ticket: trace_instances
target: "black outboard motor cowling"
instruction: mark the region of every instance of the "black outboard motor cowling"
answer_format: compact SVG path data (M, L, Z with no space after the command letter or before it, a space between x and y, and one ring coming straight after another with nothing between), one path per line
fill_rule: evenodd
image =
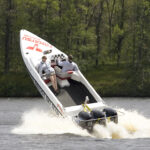
M103 111L106 115L106 118L110 118L110 121L112 121L117 124L118 122L118 116L117 111L111 108L104 108Z
M105 113L101 111L97 110L92 110L91 113L92 119L95 119L97 123L98 123L105 126L106 124L106 120Z
M81 113L80 111L78 115L79 119L79 124L81 127L86 129L90 132L92 132L93 128L93 123L91 114L87 112L83 111L81 111Z
M83 120L87 120L92 119L92 117L90 113L84 111L80 111L82 112L79 112L78 117L79 115L79 118Z

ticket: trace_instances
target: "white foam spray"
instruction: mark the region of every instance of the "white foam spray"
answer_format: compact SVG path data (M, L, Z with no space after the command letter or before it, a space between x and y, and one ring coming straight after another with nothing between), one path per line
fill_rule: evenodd
M85 130L83 130L74 123L73 122L71 118L67 118L57 117L53 115L52 116L50 112L46 112L42 110L33 109L33 110L26 112L22 115L22 122L19 126L15 127L12 131L12 133L19 134L62 134L69 133L84 136L89 136L89 133Z
M150 137L150 119L147 118L135 111L126 111L123 109L118 109L118 112L123 112L123 115L119 116L119 122L120 123L116 124L112 122L107 123L107 126L105 127L101 125L95 125L93 134L91 135L85 130L83 130L79 127L74 124L71 118L59 118L52 115L50 115L50 112L46 112L42 110L33 109L33 110L26 112L22 115L22 123L16 127L12 130L12 133L19 134L62 134L69 133L84 136L89 136L99 138L121 139L124 138L145 138Z
M94 128L94 133L93 133L96 137L103 138L121 139L124 138L145 138L150 137L150 119L147 118L143 116L136 111L126 111L122 109L118 109L118 112L120 112L120 111L124 113L124 115L119 116L119 122L120 123L116 124L112 122L107 123L107 126L105 127L99 125L95 125Z

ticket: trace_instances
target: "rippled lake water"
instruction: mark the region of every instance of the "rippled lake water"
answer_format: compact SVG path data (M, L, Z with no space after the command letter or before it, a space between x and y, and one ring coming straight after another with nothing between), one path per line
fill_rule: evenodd
M119 115L119 124L117 125L110 122L107 127L97 126L94 127L94 134L92 135L76 126L71 119L56 118L52 115L46 102L41 98L1 98L0 101L0 150L57 150L74 150L78 149L87 150L101 149L108 150L106 149L117 150L135 150L150 150L150 98L104 98L104 101L110 106L117 109L120 112L124 112Z

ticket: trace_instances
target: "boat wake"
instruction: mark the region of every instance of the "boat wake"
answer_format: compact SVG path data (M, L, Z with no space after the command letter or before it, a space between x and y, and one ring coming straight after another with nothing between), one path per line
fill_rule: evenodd
M81 128L74 124L71 118L59 118L49 114L51 114L50 112L46 112L42 110L33 109L33 110L26 112L22 115L22 120L21 124L16 127L12 130L12 133L17 134L62 134L69 133L78 135L83 136L89 136L99 138L121 139L126 138L145 138L150 137L150 119L147 118L135 111L126 111L123 109L118 109L119 112L123 112L123 115L119 116L119 123L117 124L112 123L114 122L107 123L107 126L105 127L101 125L95 125L94 127L94 131L92 135L87 132L86 130L82 130Z
M119 117L119 122L120 123L116 124L112 122L109 122L107 125L107 127L104 127L99 125L95 125L94 129L94 133L93 133L96 137L101 138L110 138L115 139L132 138L145 138L150 137L150 119L147 118L140 114L136 111L126 111L122 109L119 109L119 111L124 112L124 115L120 116Z
M22 115L22 121L20 125L16 127L12 130L12 133L19 134L62 134L69 133L84 136L89 136L89 134L86 130L82 130L81 128L74 124L71 118L67 118L57 117L51 114L51 112L46 112L42 110L33 109L33 110L26 112Z

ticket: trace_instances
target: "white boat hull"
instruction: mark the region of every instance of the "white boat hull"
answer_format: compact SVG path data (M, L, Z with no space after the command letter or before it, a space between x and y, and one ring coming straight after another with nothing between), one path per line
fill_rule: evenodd
M82 105L84 102L86 96L90 97L89 98L89 104L86 105L92 110L95 109L102 110L105 106L102 99L101 98L79 70L79 71L74 72L68 77L70 78L62 78L56 74L57 76L57 80L60 87L60 93L57 97L53 92L51 84L46 84L42 78L40 76L37 70L37 66L40 62L43 55L47 55L48 61L52 62L52 66L56 65L56 60L58 57L62 57L66 59L68 58L68 56L46 41L37 36L30 32L25 30L21 30L20 33L20 41L21 53L25 64L32 80L36 87L43 97L48 103L48 104L53 111L58 115L64 116L71 116L73 117L78 116L79 112L83 111L83 107ZM47 53L48 51L49 50L53 51L51 53Z

